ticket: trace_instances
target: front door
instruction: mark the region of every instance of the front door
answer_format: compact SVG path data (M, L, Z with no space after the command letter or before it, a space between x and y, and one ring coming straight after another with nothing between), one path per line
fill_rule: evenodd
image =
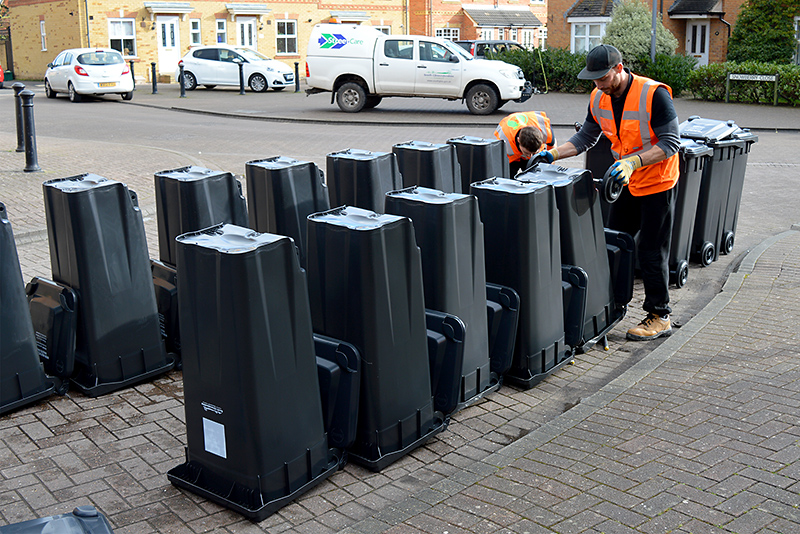
M687 54L697 59L697 66L703 66L708 65L709 56L708 52L709 42L709 22L705 20L688 20L687 25L686 39L687 37L686 48Z
M237 44L240 46L249 48L257 51L256 26L256 19L253 17L237 17L236 23L237 25Z
M178 66L178 62L181 57L179 43L179 17L175 16L158 16L156 20L158 36L158 69L160 74L174 74Z

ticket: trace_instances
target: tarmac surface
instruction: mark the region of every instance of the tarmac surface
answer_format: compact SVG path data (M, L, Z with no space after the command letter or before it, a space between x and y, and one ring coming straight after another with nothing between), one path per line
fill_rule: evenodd
M800 344L796 330L800 275L800 109L675 100L680 119L694 115L734 121L760 136L749 157L733 252L704 268L692 263L687 287L671 290L676 330L670 338L638 343L626 341L623 333L641 318L642 287L637 281L627 317L609 335L610 351L593 348L528 391L505 386L481 402L455 414L447 430L377 474L351 464L258 524L169 484L165 473L183 461L186 440L181 372L174 371L153 381L93 399L74 392L52 397L0 417L0 525L71 511L74 506L92 504L108 517L116 532L467 533L795 533L800 531ZM325 169L325 153L350 147L389 152L393 143L414 139L437 142L461 135L490 136L499 119L513 110L546 110L561 142L586 115L587 95L538 94L525 104L511 103L490 117L471 116L460 101L386 98L375 110L346 115L330 104L330 96L286 92L238 95L238 89L197 90L180 99L177 86L139 87L131 103L110 97L79 105L45 99L40 84L27 84L34 90L40 173L23 173L24 155L16 152L12 91L0 90L0 104L7 118L0 131L0 195L14 229L23 277L51 276L40 184L46 180L90 172L124 182L139 195L151 257L159 257L152 173L193 164L242 174L245 161L280 154L313 161ZM569 167L583 166L580 156L563 162Z

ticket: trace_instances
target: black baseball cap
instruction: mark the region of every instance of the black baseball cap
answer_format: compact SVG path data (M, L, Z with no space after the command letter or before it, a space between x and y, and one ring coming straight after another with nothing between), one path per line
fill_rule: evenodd
M595 47L588 54L586 60L586 66L578 75L578 79L589 80L595 80L603 77L614 67L622 62L622 56L618 49L611 45L602 44Z

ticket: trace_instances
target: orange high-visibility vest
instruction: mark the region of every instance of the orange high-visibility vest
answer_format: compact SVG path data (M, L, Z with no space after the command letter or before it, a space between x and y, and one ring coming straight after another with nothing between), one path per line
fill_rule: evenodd
M548 148L552 148L555 142L550 124L550 120L544 112L533 112L520 112L511 114L500 121L494 133L496 138L504 141L509 162L513 162L524 159L522 153L516 143L516 134L522 128L528 126L532 126L537 128L542 131Z
M665 87L672 96L671 88L665 84L631 73L633 80L625 101L618 135L610 96L595 88L592 93L590 107L591 113L612 145L612 154L616 160L644 153L659 142L649 123L652 112L653 95L659 86ZM640 196L657 193L671 189L677 182L679 175L679 158L677 153L660 162L642 167L634 171L628 185L631 195Z

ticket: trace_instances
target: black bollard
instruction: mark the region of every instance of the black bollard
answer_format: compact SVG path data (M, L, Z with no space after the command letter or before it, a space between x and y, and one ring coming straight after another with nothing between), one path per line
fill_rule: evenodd
M25 147L26 165L24 169L25 172L33 172L42 170L38 165L33 110L33 97L36 95L31 91L26 89L20 92L19 96L22 100L23 116L23 122L25 138Z
M24 130L22 116L22 101L18 94L25 89L25 85L20 82L15 82L12 86L15 93L15 112L17 136L17 143L16 152L25 152L25 145Z
M179 78L180 94L180 98L185 98L186 96L185 84L184 75L184 66L181 61L179 64Z
M294 62L295 70L294 69L295 85L295 92L299 92L300 90L299 69L299 62Z
M239 85L240 89L239 94L244 96L245 92L244 79L243 66L243 62L241 61L237 61L239 70Z
M156 63L155 62L151 62L151 68L152 90L152 94L158 94L157 83L156 67Z
M134 60L130 60L129 62L130 68L130 72L133 83L134 91L136 86L134 71Z

